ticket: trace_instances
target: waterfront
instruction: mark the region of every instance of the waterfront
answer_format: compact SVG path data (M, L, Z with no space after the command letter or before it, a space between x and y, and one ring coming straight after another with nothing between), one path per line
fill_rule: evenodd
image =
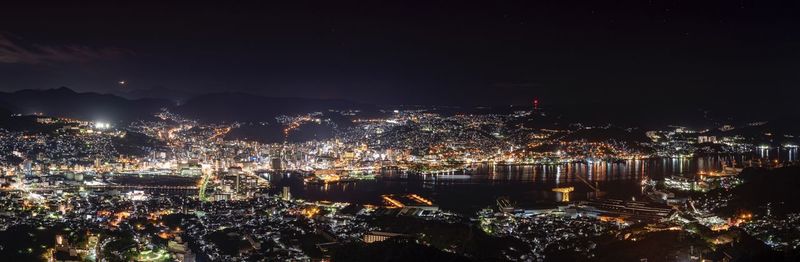
M426 176L392 171L383 172L376 179L342 183L320 184L303 184L302 175L289 173L280 175L272 174L268 175L273 185L272 193L278 194L284 186L289 186L293 196L310 201L327 201L382 205L380 196L384 194L415 193L422 194L431 199L442 208L466 215L470 215L481 209L494 204L497 197L507 197L521 206L549 206L560 199L557 193L553 192L551 188L569 186L576 187L572 195L572 200L584 200L592 189L577 177L582 176L592 183L597 182L599 188L613 198L624 199L639 198L642 194L641 181L648 178L657 179L673 175L691 175L701 172L719 171L725 163L748 161L752 156L709 156L690 158L664 158L615 162L572 163L561 165L495 165L485 164L477 165L474 171L468 171L469 176L457 175Z
M624 140L629 133L592 143L584 132L595 128L531 131L520 128L487 136L482 125L502 127L514 122L497 116L463 117L441 117L419 112L397 113L387 120L355 121L359 125L340 132L342 138L295 143L269 144L219 138L237 125L205 125L163 112L158 116L175 121L136 123L130 128L152 138L155 147L139 144L145 154L127 156L111 149L98 153L89 149L111 145L124 134L106 128L105 124L76 123L74 128L34 138L22 132L8 133L4 144L13 151L8 162L3 179L7 194L0 198L6 208L0 217L6 229L24 231L68 228L70 233L60 237L49 234L17 246L3 245L18 250L30 250L26 256L128 261L143 258L213 261L248 260L308 260L340 257L351 248L374 248L374 238L396 233L404 237L386 242L460 255L478 261L527 261L565 255L580 249L579 256L589 258L601 253L595 246L629 240L610 237L637 233L635 240L663 230L691 230L698 225L688 224L681 218L697 219L713 230L737 225L719 225L734 215L721 209L732 196L719 193L746 183L724 166L772 168L795 164L796 147L723 137L719 143L699 142L711 139L686 129L657 131L650 140ZM797 223L793 216L751 225L748 230L767 242L782 220ZM733 177L711 178L698 183L699 192L683 178L722 170ZM285 118L288 132L300 121L324 122L320 113ZM683 252L695 247L712 256L703 241L695 241L692 246L666 248ZM40 141L49 139L91 147L44 146ZM696 210L683 204L698 198ZM710 239L717 235L697 235L698 239ZM55 244L63 237L69 237L67 243ZM60 134L76 128L83 132ZM132 146L119 142L119 148ZM600 129L613 132L612 126Z
M227 138L224 134L240 127L239 123L205 124L163 110L157 114L159 120L133 123L126 127L112 128L107 124L43 117L29 120L51 127L65 125L51 132L7 131L0 140L7 153L0 185L4 188L0 224L11 232L50 232L27 242L1 245L29 258L108 261L193 261L237 261L330 259L341 262L343 254L364 254L358 249L398 250L385 244L460 256L476 261L530 261L573 256L589 258L608 252L621 253L615 243L633 244L643 238L664 239L655 234L665 230L691 234L697 241L670 240L662 241L681 245L655 249L687 256L719 257L712 247L725 244L722 234L735 234L741 228L762 241L755 243L781 250L791 245L771 241L782 223L797 224L798 210L772 208L792 197L779 193L755 206L735 197L760 200L765 198L750 195L752 187L772 190L771 178L749 184L747 180L780 168L782 192L792 192L791 166L796 164L797 141L769 141L680 127L646 132L609 126L574 126L560 129L530 128L520 122L537 121L538 110L519 111L506 115L444 116L422 111L395 110L380 119L350 119L350 126L338 129L336 137L301 142L267 143ZM275 119L286 135L324 123L336 126L335 118L320 111ZM765 205L769 214L787 213L787 217L763 217ZM639 258L665 257L648 253L633 255ZM120 140L138 136L149 141ZM342 116L354 116L349 112L337 112ZM783 237L787 241L796 241L797 237ZM710 229L697 233L698 226Z

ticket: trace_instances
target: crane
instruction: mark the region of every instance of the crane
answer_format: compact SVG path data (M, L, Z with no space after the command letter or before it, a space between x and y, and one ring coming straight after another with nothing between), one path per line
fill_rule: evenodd
M579 174L576 174L576 178L577 177L584 183L594 191L590 193L593 198L599 198L605 195L605 192L600 191L599 186L599 182L595 181L594 185L586 179L586 178Z

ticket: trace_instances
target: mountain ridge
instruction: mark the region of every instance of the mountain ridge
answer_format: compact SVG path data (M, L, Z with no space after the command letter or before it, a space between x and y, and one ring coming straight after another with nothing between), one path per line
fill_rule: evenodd
M87 92L77 92L67 87L48 89L26 89L10 92L0 92L0 107L13 114L41 114L51 116L76 118L93 121L124 122L152 119L153 115L163 108L167 108L185 116L207 122L256 121L270 121L283 114L298 114L331 109L352 109L356 110L373 109L372 105L354 102L342 99L319 99L292 97L270 97L240 92L221 92L196 95L180 103L166 98L142 98L134 99L114 94Z
M0 104L13 113L24 114L41 114L51 116L75 118L94 121L125 122L151 118L153 113L164 107L172 106L169 101L157 99L127 99L111 94L103 94L91 92L78 92L66 87L61 87L50 89L25 89L12 92L0 92Z

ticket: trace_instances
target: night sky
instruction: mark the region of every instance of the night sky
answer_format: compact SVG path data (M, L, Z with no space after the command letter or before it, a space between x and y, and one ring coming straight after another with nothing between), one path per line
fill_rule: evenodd
M339 98L378 104L502 105L526 103L536 96L546 104L617 103L671 101L677 104L719 100L738 102L760 100L775 104L790 104L800 93L797 85L800 75L800 9L795 1L726 0L722 1L576 1L558 0L471 4L459 1L447 3L355 2L328 1L312 2L294 1L292 6L221 1L215 4L185 3L167 4L144 1L106 1L90 4L79 1L60 1L56 4L5 4L0 10L0 91L68 87L80 91L118 93L128 89L160 89L196 93L235 91L282 97ZM128 81L124 89L117 82Z

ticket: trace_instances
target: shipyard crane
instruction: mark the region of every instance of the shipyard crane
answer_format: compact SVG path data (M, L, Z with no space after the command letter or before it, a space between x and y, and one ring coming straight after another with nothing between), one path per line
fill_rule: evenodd
M599 198L605 195L605 192L600 191L598 183L596 182L593 184L586 179L586 178L579 174L575 174L576 177L594 191L589 193L590 198ZM569 202L570 198L569 196L570 192L574 191L574 187L556 187L551 190L562 194L562 202Z
M589 198L599 198L605 195L605 192L600 191L598 182L596 180L594 184L594 185L584 177L581 175L576 173L575 176L577 177L590 188L594 191L589 193L592 196Z

